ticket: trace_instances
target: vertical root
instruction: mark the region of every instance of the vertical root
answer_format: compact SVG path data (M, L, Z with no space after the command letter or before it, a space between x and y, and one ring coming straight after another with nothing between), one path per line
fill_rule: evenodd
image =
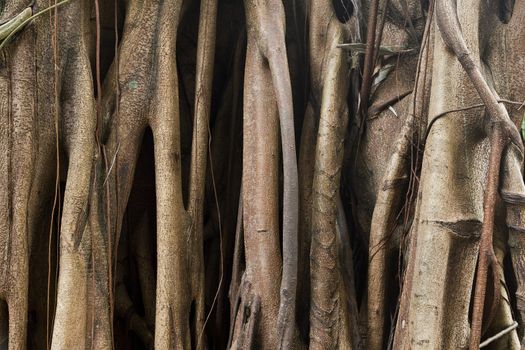
M261 307L261 321L257 325L254 333L256 345L268 349L278 348L281 341L279 338L283 333L276 332L279 315L279 280L283 279L280 273L282 265L279 243L278 204L278 144L277 146L279 105L276 89L272 80L271 68L269 68L266 53L267 45L273 41L265 35L274 36L274 30L282 30L281 24L273 22L277 27L267 34L260 32L263 28L261 20L269 15L267 5L277 9L277 18L281 17L282 3L272 2L262 6L251 0L246 0L245 7L248 33L244 85L243 118L243 155L242 190L246 275L246 280L252 284L254 292L260 297ZM287 215L283 213L283 220L288 220ZM271 274L273 278L266 278Z
M387 284L391 275L392 271L388 266L391 248L390 239L396 227L399 216L402 210L402 203L403 194L408 190L409 180L413 175L410 171L412 165L411 152L414 140L419 139L417 123L422 124L425 119L425 107L428 96L428 81L430 77L428 64L429 50L429 34L433 7L431 7L423 35L424 39L417 67L415 84L416 88L411 98L410 109L396 143L394 152L386 170L382 185L379 191L373 213L369 242L369 257L367 298L368 308L367 345L369 349L381 349L385 346L387 318Z
M265 73L271 75L280 123L281 145L283 160L283 222L282 227L283 245L282 249L283 255L282 265L283 269L280 288L280 301L277 324L278 349L287 349L291 347L295 329L295 310L297 286L298 240L297 234L298 226L298 179L293 110L292 92L285 41L285 22L284 9L280 1L274 1L267 4L267 9L258 6L250 1L246 1L248 24L255 32L255 41L262 55L268 60L270 71Z
M337 201L339 194L340 179L343 156L345 131L348 120L348 109L345 101L349 86L348 81L349 70L344 53L335 46L345 41L343 29L333 21L328 30L328 36L331 40L326 45L329 49L323 79L319 127L316 146L312 198L312 238L310 258L311 284L310 349L339 348L356 348L358 339L351 339L348 329L357 325L357 315L349 315L346 304L347 296L342 277L337 242Z
M180 167L180 155L177 144L178 137L166 131L174 128L163 123L159 123L158 129L153 127L155 143L155 164L157 207L157 279L155 333L155 348L163 349L174 348L191 348L191 336L189 326L189 314L191 301L190 288L188 277L188 249L187 240L189 219L183 208L181 188ZM168 114L160 113L161 119L168 119Z
M505 146L511 141L522 150L523 146L519 132L511 121L505 108L502 104L498 104L496 97L483 77L480 69L473 59L466 45L452 1L438 1L436 7L436 20L443 39L448 48L452 50L465 70L488 111L490 119L487 132L490 140L490 146L489 167L487 176L486 191L483 205L484 217L481 237L477 272L470 340L470 350L477 349L480 343L482 327L483 311L485 299L487 275L489 266L494 259L494 254L492 241L494 222L494 209L498 189L501 158ZM499 288L496 288L495 293L499 292Z
M156 76L158 86L153 99L150 117L154 140L155 173L157 208L157 270L155 336L155 348L161 349L176 348L191 348L191 335L189 321L190 306L192 301L190 275L189 277L189 218L184 208L182 193L180 138L180 131L178 87L175 48L175 41L170 35L177 30L181 7L180 2L170 1L160 5L158 42L164 43L159 47L156 64L158 68ZM171 16L174 11L175 21Z
M2 190L10 193L10 197L2 198L10 208L9 213L6 241L0 242L4 246L3 269L1 282L9 310L8 343L9 349L25 349L27 333L28 297L30 245L31 237L35 232L30 232L28 224L31 219L31 215L35 208L30 196L34 180L34 170L36 154L35 142L38 134L36 127L34 74L35 62L34 40L35 36L33 31L23 33L19 39L19 44L11 51L10 62L11 95L9 100L10 108L8 114L11 120L6 126L11 133L8 147L5 149L9 152L8 177L8 187Z
M201 2L197 51L195 104L195 109L190 174L189 206L188 211L192 221L192 243L189 249L193 252L190 257L190 261L193 295L196 305L195 326L196 348L200 349L204 348L203 336L204 332L204 310L205 288L204 284L203 229L203 218L206 169L209 145L208 140L212 90L213 84L213 73L215 53L217 6L217 0Z
M408 156L410 149L414 125L413 117L409 116L405 122L396 145L396 150L391 159L379 192L372 220L369 248L368 295L368 323L367 346L371 349L382 349L384 346L387 317L386 308L386 299L388 275L388 265L390 248L389 236L393 233L400 207L403 190L408 181L409 172Z

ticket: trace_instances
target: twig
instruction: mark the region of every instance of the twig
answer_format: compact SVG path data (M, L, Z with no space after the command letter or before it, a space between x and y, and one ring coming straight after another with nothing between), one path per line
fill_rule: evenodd
M32 16L32 11L31 7L28 7L11 19L4 23L0 25L0 40L2 40L14 31L19 30L21 24L28 18Z
M55 7L53 22L49 21L52 32L53 59L54 69L53 83L54 93L54 114L56 169L55 180L55 187L53 205L50 225L48 251L48 267L46 309L46 349L50 349L51 344L50 333L50 329L54 321L54 316L50 321L50 301L51 279L51 251L53 222L55 217L55 210L57 211L56 241L56 249L57 255L59 254L60 236L61 200L60 191L61 193L60 178L60 161L59 122L59 116L58 111L59 107L58 88L58 72L57 68L58 56L57 32L58 24L57 18L58 16L56 8L60 5L55 2L55 4L27 19L18 26L4 39L0 45L0 50L6 45L12 37L17 32L31 20L37 16ZM55 270L55 285L58 280L58 256ZM58 287L55 291L54 305L56 308L57 300Z
M432 128L436 121L452 113L457 112L464 111L475 108L485 107L485 103L479 103L473 105L462 107L455 108L438 113L430 122L428 127L427 128L425 136L423 140L426 140L428 137ZM520 102L504 99L498 99L497 102L500 103L505 103L512 104L516 105L521 103Z
M40 11L26 19L22 22L10 32L0 44L0 50L1 50L10 42L14 35L26 26L29 22L53 9L65 4L69 2L71 0L64 0L60 2L50 6Z
M509 333L518 327L518 324L515 320L510 326L501 331L495 335L487 339L480 344L479 348L482 348L488 345L494 341L500 338Z
M110 166L104 181L103 184L104 187L106 183L109 178L110 175L116 160L120 147L120 142L118 142L116 150L114 155Z
M485 196L483 206L484 216L481 235L479 246L479 256L478 267L476 273L474 301L471 329L470 349L472 350L479 346L482 330L482 324L485 299L486 295L488 270L491 266L494 275L495 271L495 254L493 248L493 234L495 215L495 206L498 195L498 187L499 183L501 159L505 144L502 128L498 124L494 124L490 137L490 152L487 179ZM494 301L499 300L499 294L497 288L494 289ZM498 302L493 302L493 306ZM492 276L496 279L497 276Z

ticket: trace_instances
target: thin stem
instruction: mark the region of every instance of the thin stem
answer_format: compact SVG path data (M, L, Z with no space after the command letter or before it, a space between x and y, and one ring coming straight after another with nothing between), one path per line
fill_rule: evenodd
M482 348L486 346L509 333L518 327L518 324L515 320L510 326L499 332L493 336L488 338L479 345L479 348Z
M10 32L0 44L0 50L1 50L10 42L14 35L27 25L30 22L36 18L50 11L51 10L56 8L69 2L71 0L64 0L62 1L54 4L40 11L28 18L22 22L15 28Z
M476 281L471 329L470 350L478 349L481 337L484 306L485 300L488 269L494 256L493 243L493 234L495 211L496 202L498 194L498 190L502 153L504 148L503 133L498 124L494 124L490 137L491 145L484 203L484 216L480 241L478 268L476 275Z

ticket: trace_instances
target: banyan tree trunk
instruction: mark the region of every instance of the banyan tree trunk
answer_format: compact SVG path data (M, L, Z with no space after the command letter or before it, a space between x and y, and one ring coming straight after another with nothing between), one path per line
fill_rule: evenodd
M521 349L525 340L525 196L522 124L525 93L525 0L482 1L478 0L263 0L0 0L0 348L19 349L460 349Z

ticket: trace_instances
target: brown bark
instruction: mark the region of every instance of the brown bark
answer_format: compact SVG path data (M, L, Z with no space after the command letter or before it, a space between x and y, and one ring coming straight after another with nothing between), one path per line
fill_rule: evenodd
M0 347L45 349L173 349L303 349L464 348L519 349L524 338L525 296L523 144L518 128L523 120L524 1L360 1L202 0L70 0L65 2L0 0L0 283Z
M356 35L356 27L351 28L352 21L346 26L334 17L331 7L314 1L311 4L312 18L311 50L324 50L324 56L319 63L314 61L311 65L313 79L312 87L319 114L319 122L315 152L315 165L312 177L311 207L310 290L311 294L310 313L310 348L318 349L325 348L356 348L358 343L355 334L357 323L357 314L350 315L348 311L348 291L344 282L342 272L342 263L337 236L337 205L344 146L344 136L348 120L348 107L345 100L349 90L349 75L342 72L349 72L344 51L339 49L337 45L348 41L352 34ZM320 28L325 29L319 33Z

